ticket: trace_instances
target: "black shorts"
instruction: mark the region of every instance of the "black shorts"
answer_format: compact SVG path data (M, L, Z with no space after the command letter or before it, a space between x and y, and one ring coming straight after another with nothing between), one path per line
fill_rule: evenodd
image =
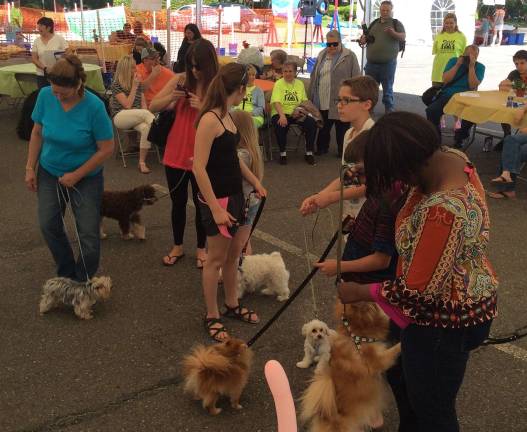
M221 207L227 210L236 220L236 221L230 228L225 225L218 226L215 222L211 211L205 200L201 194L198 194L199 205L200 207L201 220L207 236L211 237L220 234L227 238L233 238L238 229L244 222L244 213L245 201L242 193L217 199Z

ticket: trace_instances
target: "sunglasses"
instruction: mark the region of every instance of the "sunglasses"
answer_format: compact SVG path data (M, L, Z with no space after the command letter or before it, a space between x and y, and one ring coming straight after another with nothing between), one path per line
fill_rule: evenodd
M241 80L241 84L242 86L246 86L248 82L248 76L247 71L248 69L245 65L244 68L244 73Z
M334 102L337 106L339 103L345 106L352 103L363 102L365 101L361 99L343 98L337 98L333 100L335 101Z
M326 46L329 47L338 47L339 43L340 42L326 42Z
M199 71L202 69L199 67L200 66L194 63L191 64L191 69L196 69L194 70Z

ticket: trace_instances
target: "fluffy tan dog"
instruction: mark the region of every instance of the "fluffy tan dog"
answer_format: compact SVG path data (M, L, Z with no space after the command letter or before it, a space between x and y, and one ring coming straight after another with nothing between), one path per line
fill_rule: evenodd
M339 301L337 305L337 314L341 323L338 330L339 334L330 337L331 355L330 361L315 371L314 377L302 398L302 419L310 423L312 432L361 432L367 427L380 427L383 422L382 412L385 405L387 389L382 373L394 364L400 352L400 343L389 349L381 341L388 337L388 319L375 303L366 302L347 305L345 309Z
M210 414L215 415L220 413L221 409L216 407L216 402L221 395L229 396L232 408L241 409L242 407L239 403L240 396L247 383L253 357L253 353L241 339L231 338L226 341L216 345L210 346L199 345L187 356L183 360L183 374L185 378L185 391L191 394L198 400L202 400L203 406Z

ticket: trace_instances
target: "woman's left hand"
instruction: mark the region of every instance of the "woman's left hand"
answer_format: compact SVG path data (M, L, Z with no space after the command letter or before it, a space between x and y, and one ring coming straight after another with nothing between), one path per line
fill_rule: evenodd
M80 179L77 174L73 173L66 173L61 177L59 178L59 182L62 186L69 187L73 187Z
M334 259L328 259L323 262L317 262L313 264L315 268L316 267L319 268L321 272L325 275L329 277L336 275L337 271L337 261Z
M360 301L372 301L369 289L369 285L365 285L354 282L345 282L341 281L341 282L337 284L337 289L339 298L343 304L352 303Z
M202 105L202 101L201 100L198 96L193 93L189 92L188 94L189 96L188 100L191 106L192 107L198 110L201 110Z
M255 186L254 184L254 188L259 198L268 196L267 195L267 191L262 185L259 181Z

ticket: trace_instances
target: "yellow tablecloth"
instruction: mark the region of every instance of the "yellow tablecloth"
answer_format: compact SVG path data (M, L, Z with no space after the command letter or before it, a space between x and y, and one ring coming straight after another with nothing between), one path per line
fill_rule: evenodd
M2 67L0 69L0 94L7 95L13 97L23 97L24 95L21 91L19 86L15 78L15 73L25 73L36 74L36 68L34 64L30 63L26 63L22 64L18 64ZM86 86L92 89L102 93L105 91L100 67L96 65L84 63L83 66L87 76ZM37 89L36 83L22 83L22 86L25 93L28 94Z
M236 61L238 57L226 56L218 56L218 62L220 66L222 66ZM264 56L264 65L270 65L271 63L271 58L268 56Z
M520 125L514 122L514 115L518 108L510 108L506 107L508 92L492 91L475 91L473 92L465 92L454 94L444 109L444 114L454 115L477 124L486 122L503 123L509 124L515 127L527 127L527 115ZM527 99L521 98L515 98L514 101L527 103Z

